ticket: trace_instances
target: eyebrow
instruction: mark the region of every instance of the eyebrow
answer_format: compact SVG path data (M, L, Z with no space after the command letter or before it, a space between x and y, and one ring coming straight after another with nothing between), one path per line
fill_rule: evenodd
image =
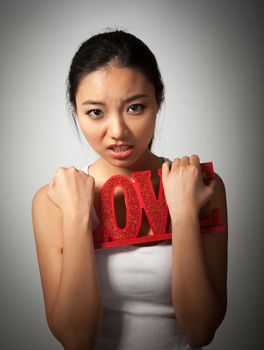
M149 97L148 96L147 94L137 94L132 96L131 96L124 100L122 101L125 102L130 102L139 98L145 97ZM86 100L86 101L81 104L83 105L90 104L101 105L105 105L105 103L101 101L90 100Z

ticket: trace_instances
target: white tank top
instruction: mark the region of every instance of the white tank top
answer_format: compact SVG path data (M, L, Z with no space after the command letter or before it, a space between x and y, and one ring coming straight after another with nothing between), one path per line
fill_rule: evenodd
M121 247L96 249L95 252L97 269L101 291L103 308L103 318L95 349L100 350L144 350L148 349L155 350L181 350L194 349L188 345L187 339L177 321L172 304L171 297L172 246L170 239L151 246L140 246L130 245ZM99 220L94 209L93 212L93 227L98 226ZM80 169L87 173L88 167ZM203 348L194 348L201 350Z

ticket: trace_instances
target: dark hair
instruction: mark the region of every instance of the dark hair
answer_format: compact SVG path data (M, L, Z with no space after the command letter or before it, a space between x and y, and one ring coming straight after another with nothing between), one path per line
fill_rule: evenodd
M73 113L71 113L77 130L78 131L76 120L76 94L80 81L88 74L107 65L113 64L119 67L127 67L134 68L144 74L149 81L154 87L158 108L159 110L164 99L164 86L156 59L154 55L145 43L135 36L122 30L115 30L113 31L100 33L93 36L82 43L73 58L71 64L67 82L67 96L70 107ZM153 138L148 147L151 149Z

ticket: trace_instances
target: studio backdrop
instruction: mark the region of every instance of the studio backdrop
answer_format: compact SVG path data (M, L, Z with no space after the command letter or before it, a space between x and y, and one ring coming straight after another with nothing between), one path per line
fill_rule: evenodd
M260 1L172 0L134 1L80 0L73 1L5 0L0 4L1 52L0 67L1 101L0 108L1 136L0 140L1 164L1 224L0 261L1 285L1 333L0 348L8 350L23 349L54 350L62 348L49 331L46 320L31 218L31 202L36 191L48 182L60 166L83 167L96 159L96 155L86 143L83 137L79 140L67 111L66 100L66 80L71 59L81 42L93 35L108 28L126 30L142 39L157 57L165 86L165 102L159 114L153 147L154 152L170 159L198 153L201 162L213 161L214 168L224 181L227 195L229 234L228 263L228 308L226 316L208 350L237 349L244 350L260 348L262 336L263 286L263 174L263 8Z

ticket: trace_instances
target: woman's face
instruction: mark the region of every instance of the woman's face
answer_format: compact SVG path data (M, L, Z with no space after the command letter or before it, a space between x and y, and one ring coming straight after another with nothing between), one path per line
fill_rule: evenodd
M155 96L155 91L153 85L149 83L144 74L132 68L120 68L112 66L106 66L89 74L80 81L76 95L76 102L77 114L82 131L89 143L100 156L104 160L116 167L133 168L148 161L151 155L148 145L154 133L155 124L158 108Z

